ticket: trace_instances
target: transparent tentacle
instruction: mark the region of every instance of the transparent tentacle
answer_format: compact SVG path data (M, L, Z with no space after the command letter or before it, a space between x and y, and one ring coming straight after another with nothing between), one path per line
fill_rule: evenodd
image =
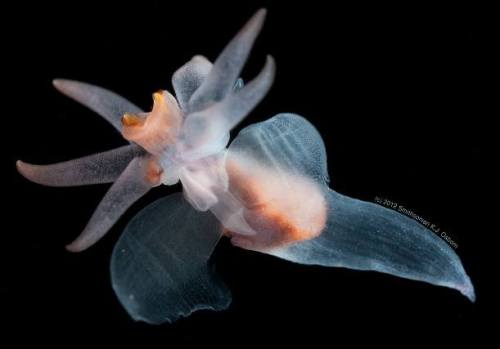
M237 79L250 52L254 42L262 27L267 10L261 9L254 15L229 43L217 58L209 74L201 86L192 96L190 100L190 110L195 111L200 110L212 103L223 99L232 90Z
M233 128L250 113L253 108L261 101L268 92L274 80L275 66L273 58L268 56L265 66L256 78L239 90L229 95L221 101L199 112L191 114L186 120L183 126L181 137L183 144L187 149L183 155L190 158L207 156L211 153L220 151L226 146L229 139L229 131Z
M172 77L172 82L178 103L183 111L187 114L189 113L188 102L192 95L201 85L208 75L212 67L212 63L204 57L199 55L194 57L175 72Z
M132 204L149 191L152 185L147 179L148 160L148 156L141 156L133 159L125 169L118 179L112 185L96 209L93 215L81 234L70 244L65 247L70 251L77 252L84 250L92 245L104 236L121 216Z
M17 163L17 169L24 177L33 182L43 185L61 187L108 183L115 181L133 158L144 153L142 149L135 145L128 145L107 151L59 163L46 165L35 165L19 161Z
M126 113L141 113L142 110L126 99L113 92L98 86L71 80L57 79L53 81L54 86L62 93L84 105L98 114L114 126L120 133L122 129L121 117Z

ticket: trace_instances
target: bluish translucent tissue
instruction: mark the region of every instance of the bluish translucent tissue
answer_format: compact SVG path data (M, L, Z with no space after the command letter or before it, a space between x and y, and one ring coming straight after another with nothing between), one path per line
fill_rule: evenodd
M170 195L147 206L132 219L115 246L111 260L112 285L119 300L133 319L153 323L171 322L200 309L222 310L230 306L231 294L210 264L210 257L221 237L227 236L235 246L276 256L296 263L376 271L456 289L474 302L475 296L472 284L455 252L435 234L410 218L383 207L344 196L328 187L327 155L320 134L305 118L294 114L279 114L263 122L247 126L230 142L230 131L247 116L269 91L275 76L275 62L269 55L261 72L245 85L239 76L264 22L266 10L259 10L230 42L213 63L203 56L195 56L173 74L172 80L175 96L165 90L153 94L153 109L147 113L117 94L97 86L69 80L55 80L54 85L58 90L99 114L116 128L130 144L101 153L52 165L33 165L18 161L18 171L29 180L43 185L66 186L113 183L83 231L66 249L75 252L82 251L101 239L128 208L153 187L181 182L184 193Z

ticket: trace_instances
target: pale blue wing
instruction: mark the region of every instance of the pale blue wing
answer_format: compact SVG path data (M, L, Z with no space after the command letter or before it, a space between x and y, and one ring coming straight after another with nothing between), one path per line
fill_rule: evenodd
M121 117L126 113L142 113L141 109L126 99L113 92L98 86L71 80L57 79L53 81L54 86L62 93L84 105L98 114L114 126L120 133L122 129Z
M294 243L264 252L298 263L341 267L382 272L406 278L457 289L470 299L474 300L474 290L469 278L465 272L458 256L445 242L432 232L417 222L396 212L372 203L365 202L347 197L330 190L327 186L327 178L326 155L321 137L311 124L299 116L290 114L280 114L264 122L249 126L241 131L229 148L228 160L232 154L241 154L257 163L273 169L275 176L283 176L282 185L287 185L285 174L306 176L322 186L327 208L326 225L321 234L313 239ZM293 182L288 191L294 193Z
M181 317L185 317L195 311L205 309L222 310L228 307L231 301L231 294L222 281L218 278L209 262L209 258L221 236L221 226L210 212L201 212L194 210L181 194L177 193L158 200L148 206L133 218L120 238L114 249L111 262L112 285L119 300L133 319L156 324L164 322L172 322Z
M242 129L229 146L229 157L234 152L253 158L261 164L273 168L279 172L284 172L291 174L303 175L311 178L317 182L323 184L329 182L326 151L321 136L314 126L301 116L288 113L281 113L265 121L250 125Z
M19 161L16 164L18 170L24 177L33 182L43 185L60 187L71 186L76 186L105 183L109 183L115 181L134 157L144 154L144 150L136 145L128 145L107 151L75 159L54 164L44 165L35 165Z
M383 272L404 278L427 282L432 284L456 289L471 300L475 300L474 288L461 263L460 259L454 251L445 241L416 221L397 212L376 204L351 198L330 190L327 195L329 205L327 226L320 236L311 240L293 244L283 249L274 251L270 254L298 263Z

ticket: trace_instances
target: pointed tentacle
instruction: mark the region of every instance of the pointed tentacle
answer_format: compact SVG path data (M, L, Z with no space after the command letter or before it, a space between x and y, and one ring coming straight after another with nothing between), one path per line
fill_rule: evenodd
M72 252L78 252L86 249L102 238L121 216L132 204L149 191L153 184L148 178L149 162L150 160L148 156L141 156L133 159L110 188L96 209L84 230L72 243L65 247Z
M128 145L107 151L59 163L47 165L35 165L23 162L19 160L16 164L19 173L29 180L42 185L59 187L89 185L92 184L109 183L115 181L133 158L144 153L142 149L135 145Z
M126 99L104 88L81 82L71 80L57 79L53 81L54 86L62 93L84 105L101 116L114 126L120 133L122 129L121 117L126 113L142 113L141 109Z
M210 72L213 65L209 60L202 56L198 55L192 58L192 59L177 70L172 77L172 83L178 103L185 115L189 114L191 111L189 108L189 100L195 91L199 88ZM238 78L234 84L233 91L238 91L244 87L244 82L242 78Z
M267 56L265 65L258 75L246 85L236 92L229 95L222 101L209 108L207 112L211 113L215 118L220 119L219 124L229 130L233 128L251 112L266 95L271 87L274 80L275 72L275 63L272 56Z
M256 13L228 44L216 60L209 74L199 89L197 89L190 99L190 110L193 111L201 110L211 103L222 100L232 89L246 61L254 42L262 27L266 14L266 10L262 9Z
M172 83L176 96L178 102L181 108L186 114L189 113L188 108L188 104L189 100L193 94L201 85L208 75L212 67L212 63L204 57L199 55L194 57L175 72L172 77Z
M229 132L233 128L250 113L253 108L261 101L268 92L274 80L275 70L275 65L272 57L268 56L264 67L256 78L239 90L230 94L223 100L199 112L191 114L185 121L180 138L188 150L184 151L184 156L192 158L206 156L211 153L219 151L227 145Z

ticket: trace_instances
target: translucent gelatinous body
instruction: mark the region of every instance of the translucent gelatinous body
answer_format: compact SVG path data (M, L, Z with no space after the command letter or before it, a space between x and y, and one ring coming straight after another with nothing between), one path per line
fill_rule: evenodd
M266 121L245 127L230 144L230 132L266 95L274 81L275 62L269 55L261 72L246 85L238 78L265 19L265 10L259 10L225 48L213 63L201 56L195 56L173 74L172 81L176 97L166 91L155 92L152 112L146 113L119 95L100 87L69 80L54 80L56 88L104 117L132 144L109 151L57 164L43 166L17 162L19 172L31 181L45 185L62 186L113 183L84 230L66 249L76 252L87 248L103 237L129 206L156 185L182 183L183 195L175 194L148 205L128 225L113 251L111 269L113 287L121 303L134 319L154 323L173 321L200 309L222 310L229 305L231 298L229 291L215 274L209 259L221 235L229 236L233 244L242 248L269 254L298 263L376 271L457 289L471 300L475 299L474 289L456 253L436 235L415 221L394 211L342 195L329 188L326 153L320 134L307 120L295 114L279 114Z

